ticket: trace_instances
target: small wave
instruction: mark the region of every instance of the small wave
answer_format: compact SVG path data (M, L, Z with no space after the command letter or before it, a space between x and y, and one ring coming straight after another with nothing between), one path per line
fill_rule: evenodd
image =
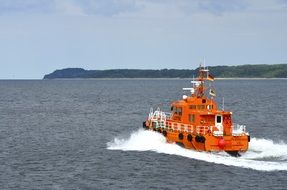
M204 161L219 164L230 166L234 166L244 168L248 168L256 170L264 171L287 170L287 164L286 160L287 156L287 145L282 142L277 144L272 141L273 140L252 138L250 142L250 147L248 151L238 158L229 156L228 154L222 153L216 153L200 152L188 149L183 148L175 144L167 143L165 137L160 134L156 132L140 129L132 133L128 139L122 139L116 138L111 142L107 142L107 148L111 150L136 151L152 151L165 154L176 155Z

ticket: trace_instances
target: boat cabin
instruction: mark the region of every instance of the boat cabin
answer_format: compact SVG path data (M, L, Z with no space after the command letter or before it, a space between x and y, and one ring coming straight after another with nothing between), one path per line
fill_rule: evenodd
M182 97L184 99L173 102L171 106L172 115L171 120L173 120L182 123L186 123L195 126L205 126L212 127L212 130L221 132L225 135L231 135L232 131L231 126L231 117L232 113L219 110L215 101L206 97L199 98L194 96L187 97Z

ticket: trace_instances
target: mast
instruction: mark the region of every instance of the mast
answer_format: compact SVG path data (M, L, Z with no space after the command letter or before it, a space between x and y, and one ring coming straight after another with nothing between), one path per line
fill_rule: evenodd
M196 93L197 97L201 97L200 98L204 96L204 93L206 88L204 84L205 81L207 76L208 70L200 65L199 70L199 75L197 79L199 81L199 85L196 90Z
M192 85L192 88L183 88L183 90L188 90L191 92L191 96L199 98L201 98L205 96L205 93L208 88L208 87L205 86L205 81L213 81L214 79L214 77L209 74L209 70L200 64L199 68L198 69L198 76L195 80L193 76L193 80L191 81ZM211 99L213 99L212 96L215 96L215 93L211 86L209 86L209 94L211 97Z

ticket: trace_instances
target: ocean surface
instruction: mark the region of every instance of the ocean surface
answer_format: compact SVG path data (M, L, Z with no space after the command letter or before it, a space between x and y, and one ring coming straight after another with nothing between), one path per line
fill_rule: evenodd
M174 144L168 144L162 136L154 132L142 130L142 123L146 118L151 107L155 108L159 107L169 112L170 102L177 99L188 93L181 91L182 87L190 87L189 79L121 79L107 80L0 80L0 189L26 190L35 189L55 190L76 189L80 190L91 189L237 189L287 189L287 80L219 80L215 82L218 104L222 106L222 97L224 97L224 109L233 112L233 119L235 123L246 125L251 137L250 150L237 159L224 153L210 153L198 152L184 149Z

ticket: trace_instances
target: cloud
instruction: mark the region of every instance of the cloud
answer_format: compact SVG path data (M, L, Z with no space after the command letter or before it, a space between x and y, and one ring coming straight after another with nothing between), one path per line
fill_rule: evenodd
M215 15L220 15L226 12L236 12L245 10L248 6L246 0L191 0L193 1L187 0L180 0L176 1L172 0L145 0L140 2L144 2L147 4L151 4L155 6L158 5L161 7L167 7L172 10L172 9L176 8L177 10L183 14L188 15L200 13L209 13Z
M118 15L122 13L129 12L134 12L138 11L144 7L142 7L138 5L136 0L84 0L80 1L74 0L73 2L81 8L85 14L92 15L98 15L110 17L111 16Z
M87 15L84 12L84 11L81 6L77 5L77 4L70 0L57 0L59 1L55 2L55 9L57 10L54 10L58 13L70 15Z
M248 3L243 0L240 1L236 0L216 0L218 1L210 0L204 0L202 1L198 1L198 6L199 10L201 10L209 12L214 14L219 15L223 14L225 12L236 12L246 10L247 6L248 8Z
M23 13L27 12L38 13L49 12L53 10L54 0L0 0L0 15L6 14L9 13Z
M73 14L80 15L78 14L91 15L97 15L109 17L117 15L128 12L134 12L138 11L143 8L138 2L141 2L137 0L0 0L0 15L8 14L21 13L54 13Z
M287 0L278 0L276 1L283 4L287 4Z
M246 11L279 11L286 10L286 6L287 0L267 0L269 1L253 0L249 1L245 0L188 0L0 0L0 15L19 13L39 13L62 14L87 15L93 15L105 17L115 17L124 15L125 16L134 18L141 17L178 17L187 16L200 13L206 13L219 16L228 13L236 13Z

